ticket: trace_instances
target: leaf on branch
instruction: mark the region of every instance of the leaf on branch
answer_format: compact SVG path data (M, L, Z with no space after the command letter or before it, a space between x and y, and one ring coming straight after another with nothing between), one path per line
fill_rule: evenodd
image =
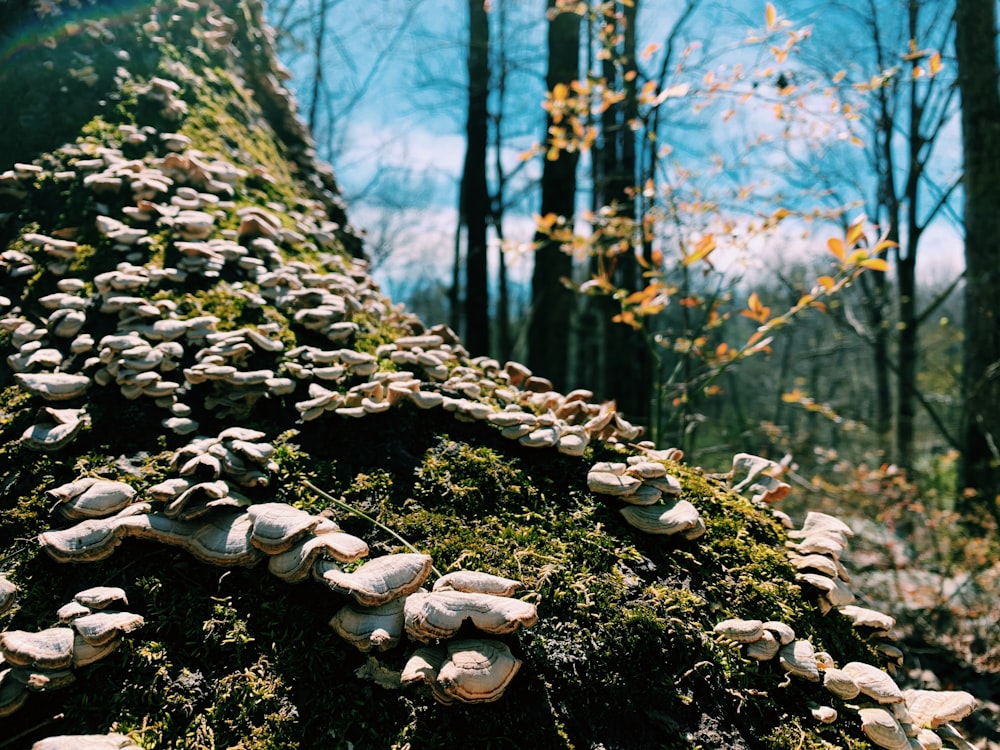
M877 271L886 272L890 269L886 260L882 258L869 258L861 261L858 265L865 268Z
M777 21L777 13L774 5L770 1L766 5L766 25L768 30L772 30L775 29Z
M681 263L685 266L689 266L697 261L705 259L716 249L717 245L713 234L705 234L698 243L692 253L685 257Z
M936 75L941 71L942 67L941 53L936 52L931 55L929 62L929 73L931 77Z
M824 290L828 292L834 287L836 282L834 278L828 275L823 275L817 278L817 282Z
M760 300L756 292L752 292L748 300L747 309L742 311L740 314L753 320L762 323L766 322L769 316L771 311L770 307L763 305Z
M827 242L827 246L830 252L839 260L843 262L846 256L846 251L844 243L840 238L830 238Z
M863 231L864 217L862 217L849 226L846 238L848 247L854 247L863 236Z
M641 60L648 60L660 49L660 45L656 43L651 43L643 50L640 56Z

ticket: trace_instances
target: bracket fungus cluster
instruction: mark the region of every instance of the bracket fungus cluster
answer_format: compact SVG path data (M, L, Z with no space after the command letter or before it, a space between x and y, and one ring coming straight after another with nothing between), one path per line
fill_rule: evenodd
M449 573L436 581L431 592L419 592L407 597L403 610L404 627L409 636L420 643L443 639L447 642L418 648L404 666L400 679L402 685L425 683L436 700L442 703L484 703L498 700L522 664L502 641L478 637L449 640L458 635L464 622L470 622L479 633L501 635L534 625L537 620L537 611L533 604L512 597L522 586L518 581L479 572L459 570Z
M592 492L617 498L625 503L619 512L630 525L648 534L668 536L678 534L689 541L704 535L706 529L696 507L688 501L680 498L682 487L678 479L667 472L665 461L676 461L683 457L677 449L658 450L650 443L641 443L642 453L626 456L624 461L604 461L593 465L587 473L587 485Z
M777 658L780 668L791 677L822 684L833 703L842 707L814 704L811 712L816 721L829 725L836 722L840 713L846 711L856 715L863 733L876 746L890 750L935 750L942 748L945 736L958 748L964 747L961 735L949 723L967 717L976 707L976 698L964 691L938 690L902 690L893 678L895 665L902 663L902 652L885 644L876 644L876 650L888 659L887 671L862 661L850 661L838 667L832 654L817 651L809 640L796 638L794 630L784 623L731 618L715 624L714 630L719 636L741 646L746 656L759 662L767 662ZM853 605L854 595L845 585L851 579L840 558L854 532L843 521L826 513L808 512L800 529L790 528L787 551L800 583L819 591L819 610L824 616L834 609L851 620L855 628L869 639L890 637L896 620L881 612ZM754 462L752 456L746 455L736 461L759 469L767 468L767 462Z
M117 605L127 605L126 593L118 587L95 587L77 593L72 600L57 611L58 625L35 632L12 630L0 632L0 718L10 715L23 706L32 692L45 692L66 687L75 681L73 669L88 666L106 657L119 647L123 637L145 624L142 616L116 609Z
M68 734L35 743L40 750L208 745L229 746L387 746L389 738L355 734L383 712L399 730L394 745L420 740L523 742L523 718L542 747L753 746L790 719L795 743L819 726L813 747L839 737L886 747L965 747L953 726L976 706L966 692L902 690L893 677L892 617L855 603L842 557L851 529L833 517L810 513L799 530L778 510L792 544L768 517L768 505L790 492L778 463L744 453L734 459L729 486L641 438L641 428L589 389L560 390L519 362L472 355L447 325L427 325L379 292L340 202L285 89L258 0L154 0L122 11L121 26L90 19L45 40L48 68L72 76L65 97L110 86L80 137L0 171L0 437L4 555L0 591L0 715L12 715L33 690L54 690L112 652L144 619L126 611L123 591L103 588L82 590L49 621L52 591L72 592L84 584L50 578L54 564L99 562L104 580L131 580L144 603L146 643L130 638L92 676L106 691L67 702ZM317 476L364 504L381 530L364 537L334 509L295 493ZM779 695L739 690L722 668L737 666L741 688L759 672L788 676ZM716 637L739 643L747 661L712 662L711 624L723 610L734 615L715 626ZM432 705L497 702L517 674L524 683L497 706L464 710ZM839 661L815 647L831 634L854 651ZM806 605L791 628L780 597L787 589ZM821 698L810 714L788 717L804 693ZM772 606L774 620L739 618L741 608ZM55 0L18 6L65 9L101 5ZM657 542L655 534L702 540L688 549ZM350 690L356 676L399 690ZM60 572L68 581L93 572L75 565ZM710 732L736 714L748 725ZM858 656L875 652L887 661L884 670ZM588 493L618 498L613 513ZM721 668L705 683L700 667L706 662ZM416 545L399 549L394 525ZM462 566L509 572L522 582ZM432 559L449 572L432 582ZM192 715L190 733L174 715ZM73 46L94 39L84 55Z

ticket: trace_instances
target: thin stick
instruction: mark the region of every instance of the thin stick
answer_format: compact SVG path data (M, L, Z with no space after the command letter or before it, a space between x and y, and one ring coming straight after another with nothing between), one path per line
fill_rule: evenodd
M345 511L360 517L389 534L414 553L421 554L412 544L393 530L370 516L323 491L307 480L303 480L304 485L328 502ZM436 577L440 578L442 574L432 565L431 570Z
M19 733L0 742L0 748L6 747L13 744L20 739L37 731L64 718L64 714L60 713L53 716Z

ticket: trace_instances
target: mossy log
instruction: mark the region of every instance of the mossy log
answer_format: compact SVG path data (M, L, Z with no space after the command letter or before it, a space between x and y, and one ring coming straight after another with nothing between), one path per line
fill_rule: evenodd
M786 531L767 507L730 490L726 482L677 461L661 460L705 525L698 538L645 535L625 523L617 499L588 490L588 468L632 455L626 424L597 404L599 428L585 449L576 428L571 450L557 450L544 381L467 354L445 328L431 329L380 295L365 270L331 173L319 164L282 81L258 0L103 2L8 2L0 11L0 90L5 106L0 187L0 294L2 301L0 390L0 573L18 589L15 603L0 615L0 630L41 631L75 592L98 586L121 587L146 624L107 658L76 670L74 686L33 694L21 709L0 720L0 747L19 747L49 735L120 732L144 747L247 748L525 747L542 748L869 748L853 709L815 683L788 677L776 660L757 662L712 629L728 617L782 622L840 663L880 659L844 616L821 614L816 591L801 586L785 551ZM273 449L264 468L239 490L243 502L282 502L331 519L379 554L415 549L432 557L436 572L473 569L523 582L520 598L538 605L535 626L498 637L524 665L500 699L485 705L439 705L430 693L391 686L416 645L411 639L378 654L360 652L340 639L327 622L349 598L309 580L291 585L267 573L265 564L218 569L180 549L133 537L94 563L61 564L40 549L38 533L72 525L54 511L50 490L85 476L127 482L142 502L177 472L176 454L195 437L208 436L236 427L258 430ZM25 390L15 370L85 374L93 383L56 403ZM530 441L518 419L482 419L511 404L541 420ZM849 717L826 726L811 717L812 703L835 706ZM121 355L104 339L137 331L146 341ZM308 292L309 278L338 273L339 284ZM421 397L407 398L406 369L415 369Z

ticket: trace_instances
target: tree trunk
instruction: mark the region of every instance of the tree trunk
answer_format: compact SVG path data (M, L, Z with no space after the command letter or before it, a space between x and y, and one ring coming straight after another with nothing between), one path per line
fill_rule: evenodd
M636 200L632 192L636 184L636 142L632 124L637 118L636 78L637 74L636 45L636 20L638 1L622 5L620 13L620 35L622 40L619 59L604 66L608 86L620 91L625 95L620 103L609 108L602 120L604 134L602 204L616 207L617 216L641 226L642 217L637 214ZM610 320L619 310L618 300L607 300L605 372L603 379L621 411L632 421L648 425L650 416L651 368L650 355L641 332ZM629 237L615 237L626 248L615 257L615 270L612 281L616 287L632 292L642 287L642 279L635 252L640 251L641 233L636 229Z
M964 358L964 447L961 479L963 486L977 490L986 510L1000 521L997 498L1000 493L1000 434L1000 323L997 319L997 300L1000 295L1000 172L996 169L1000 162L1000 74L997 60L995 3L978 0L956 0L956 51L962 107L965 207L964 215L966 272ZM968 503L964 510L980 514L984 508Z
M486 165L488 142L489 48L489 19L483 0L469 0L469 25L467 146L462 183L462 199L466 228L465 344L473 355L487 354L489 350L490 336L487 248L487 229L490 213L490 198L487 184Z
M572 273L571 257L561 250L559 243L548 240L543 234L535 237L538 245L535 253L527 338L527 363L530 368L550 379L557 388L566 388L568 373L568 341L575 293L562 282ZM558 83L569 84L579 76L580 15L556 11L556 0L549 0L548 55L547 88L552 91ZM575 206L577 152L560 151L557 158L545 160L541 182L541 215L553 214L563 217L572 225Z

